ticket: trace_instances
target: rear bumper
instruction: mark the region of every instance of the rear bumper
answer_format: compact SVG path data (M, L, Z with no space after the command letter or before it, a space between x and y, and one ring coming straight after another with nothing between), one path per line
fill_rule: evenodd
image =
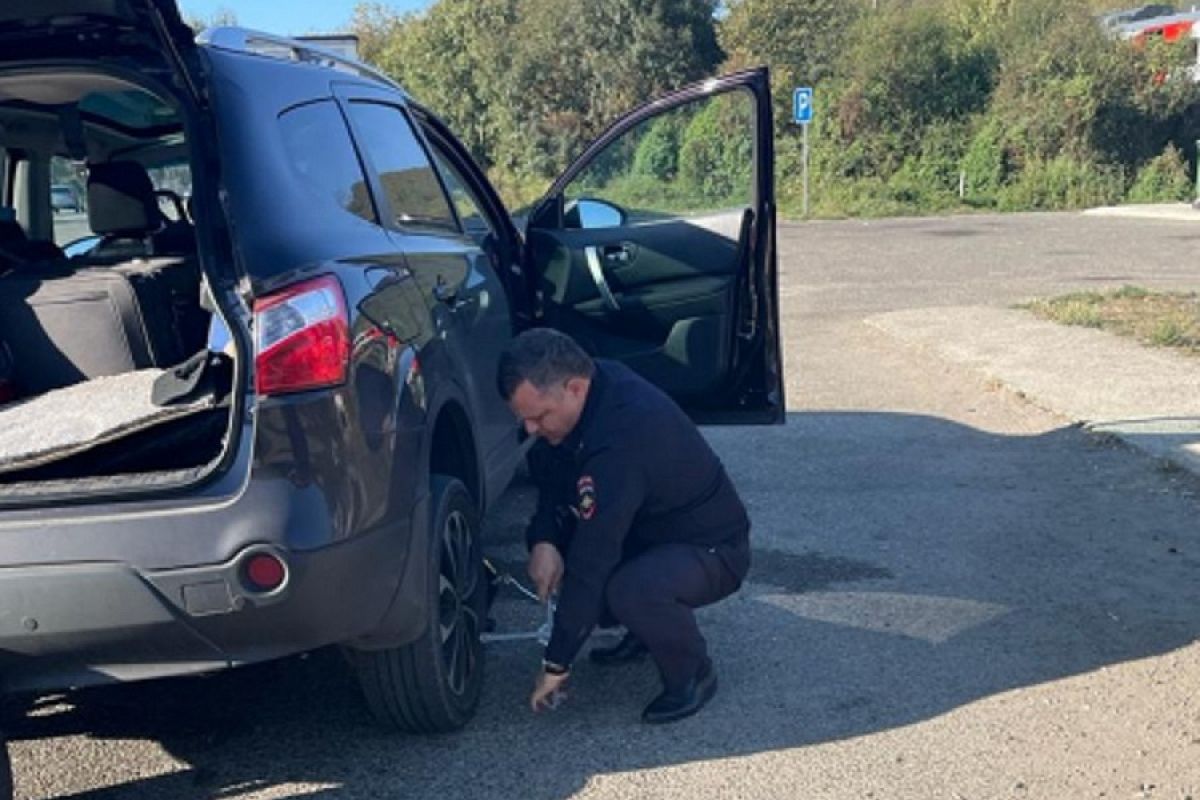
M225 562L208 566L146 572L120 562L0 568L0 683L5 691L44 690L211 671L282 656L374 632L391 607L412 602L398 595L399 579L408 555L408 530L379 529L324 548L294 553L261 545L247 547ZM265 549L278 554L287 566L286 581L266 595L249 590L240 576L245 557Z
M232 466L213 481L186 492L148 494L135 500L22 507L0 511L0 691L36 691L202 672L279 657L343 641L362 647L387 647L412 641L423 633L428 619L428 493L422 472L394 466L413 463L425 433L420 418L363 426L365 395L343 387L334 393L316 392L260 401L247 419ZM240 575L247 555L264 550L278 555L287 566L287 580L278 590L266 594L250 591Z

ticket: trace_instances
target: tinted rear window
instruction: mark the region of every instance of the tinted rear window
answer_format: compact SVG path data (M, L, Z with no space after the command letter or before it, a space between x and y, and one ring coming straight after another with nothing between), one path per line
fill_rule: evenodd
M331 204L371 222L378 222L364 175L343 117L333 101L320 101L289 110L280 117L281 131L290 162L308 189L322 202Z
M350 113L358 137L367 157L377 172L395 224L401 227L430 227L458 231L458 226L440 182L406 115L396 107L375 103L355 102L350 104Z

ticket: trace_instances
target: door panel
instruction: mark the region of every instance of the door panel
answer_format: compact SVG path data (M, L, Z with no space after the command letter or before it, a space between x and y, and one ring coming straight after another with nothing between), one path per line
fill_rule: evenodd
M739 240L744 212L695 220L672 220L646 224L634 230L622 227L592 231L578 230L534 231L530 242L545 266L540 278L548 324L571 333L590 352L624 361L678 399L689 400L717 391L727 378L730 353L725 343L733 336L737 278L745 247Z
M623 361L673 396L694 416L708 421L773 422L782 420L783 402L776 321L773 186L769 88L765 70L755 70L702 84L655 101L618 121L553 187L550 194L534 208L527 231L527 266L536 283L543 322L573 335L592 355Z

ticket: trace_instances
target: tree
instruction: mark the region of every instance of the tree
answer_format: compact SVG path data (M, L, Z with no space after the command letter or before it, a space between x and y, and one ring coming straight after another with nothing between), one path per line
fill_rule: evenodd
M390 72L387 62L391 55L390 51L396 37L403 36L405 23L409 16L399 14L390 8L378 3L364 3L355 6L350 26L352 33L358 38L358 52L362 60Z
M512 134L508 113L512 106L509 78L511 71L512 31L516 18L518 0L440 0L423 13L400 15L379 5L359 5L354 16L353 31L359 36L362 55L398 81L423 104L445 119L484 166L492 165L504 138Z
M709 75L720 61L714 18L716 0L439 0L421 14L398 15L378 5L359 6L353 23L364 57L398 80L424 104L447 121L484 165L503 175L550 177L563 168L603 126L627 109L682 83Z
M987 106L995 69L993 51L970 46L935 9L920 8L908 10L888 10L862 18L853 28L839 66L841 76L830 89L830 114L818 121L829 147L825 148L825 159L835 170L848 176L869 175L887 179L909 158L921 156L928 149L930 128L937 126L939 139L952 146L954 137L945 137L945 126L964 122Z
M1089 5L1079 0L1029 0L1013 12L1001 43L1003 61L989 113L1002 127L1007 158L1018 165L1029 159L1050 159L1064 154L1081 159L1095 158L1110 163L1136 164L1160 154L1180 119L1196 106L1200 93L1185 71L1191 57L1190 48L1153 42L1141 46L1107 36L1095 22Z
M821 83L833 74L851 26L862 10L861 4L852 0L733 0L729 5L729 11L720 28L720 43L729 56L723 69L732 70L763 64L770 66L775 102L777 128L782 131L790 119L792 88L802 85L813 86Z
M514 146L501 160L514 167L548 177L559 170L620 113L667 90L711 74L722 58L715 33L715 0L522 0L513 57L512 92L516 137L507 143Z

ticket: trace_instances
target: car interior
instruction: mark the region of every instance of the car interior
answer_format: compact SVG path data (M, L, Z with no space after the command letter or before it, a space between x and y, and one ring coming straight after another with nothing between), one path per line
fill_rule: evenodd
M68 71L0 75L0 161L3 167L0 189L0 412L80 384L95 383L97 392L111 391L120 377L147 370L169 370L205 349L211 313L202 302L201 277L194 232L184 198L190 192L187 145L179 112L170 101L130 82L106 74ZM58 478L199 466L218 454L226 412L180 426L185 440L206 442L205 446L163 447L180 436L157 428L152 436L136 437L148 420L90 420L81 437L92 436L95 446L75 440L59 460L42 455L32 472L21 456L22 442L0 442L0 481ZM52 186L80 187L83 211L54 208ZM71 421L59 418L44 424L61 426ZM91 409L105 405L100 393Z
M737 304L748 296L741 282L749 274L754 223L752 94L736 91L702 97L642 120L609 141L565 187L562 211L549 205L533 223L529 235L548 323L571 335L593 354L622 361L692 408L726 404L733 377L735 326L750 316ZM721 138L680 144L678 138L706 116L722 122Z

